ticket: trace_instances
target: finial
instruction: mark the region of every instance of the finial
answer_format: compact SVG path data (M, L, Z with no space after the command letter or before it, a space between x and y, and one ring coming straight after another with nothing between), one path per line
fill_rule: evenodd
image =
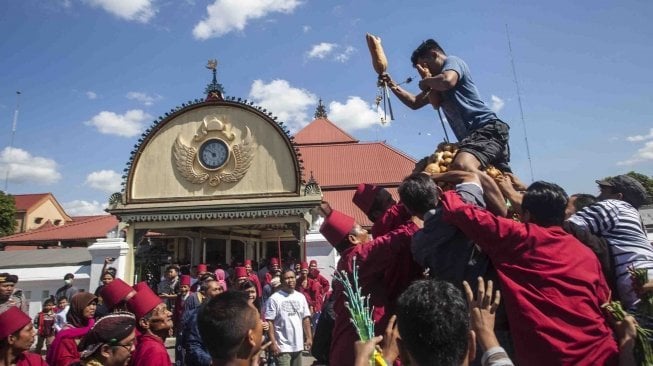
M212 82L205 87L205 92L207 95L205 101L213 100L223 100L223 94L224 90L221 84L217 82L217 59L210 59L207 63L206 68L212 71Z
M314 116L315 119L327 119L327 114L326 109L322 102L322 100L320 97Z

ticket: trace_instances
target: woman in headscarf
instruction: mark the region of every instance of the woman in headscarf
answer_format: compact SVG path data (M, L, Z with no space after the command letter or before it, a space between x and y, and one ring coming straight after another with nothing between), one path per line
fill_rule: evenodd
M97 297L90 293L86 292L81 292L74 295L71 300L70 308L67 315L67 322L62 331L57 334L53 343L47 355L46 360L50 366L68 366L80 360L80 355L77 349L78 344L82 337L87 334L94 324L94 318L97 302Z
M223 291L227 291L228 290L227 287L226 274L224 270L220 268L219 268L214 271L215 276L217 281L222 284Z
M108 315L98 320L87 334L81 341L78 348L80 351L80 361L74 365L89 366L127 366L131 358L131 354L134 350L136 320L134 314L127 312L117 312Z
M35 332L31 319L17 307L12 306L0 314L0 364L5 365L28 366L47 366L40 355L28 352L34 342Z

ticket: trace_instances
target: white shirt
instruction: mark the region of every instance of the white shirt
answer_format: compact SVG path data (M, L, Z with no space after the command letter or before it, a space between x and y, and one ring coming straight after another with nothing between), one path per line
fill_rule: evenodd
M310 316L310 311L304 295L296 291L288 293L284 290L280 290L273 294L268 300L265 311L265 319L274 323L274 332L277 343L282 353L296 352L303 351L304 345L303 319Z

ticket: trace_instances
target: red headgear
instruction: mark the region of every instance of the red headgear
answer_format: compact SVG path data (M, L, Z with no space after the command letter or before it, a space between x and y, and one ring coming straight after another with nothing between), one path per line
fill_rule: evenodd
M136 318L139 320L144 316L151 312L155 308L162 303L162 301L157 294L156 294L148 287L142 287L128 302L128 308L131 312L135 314Z
M305 270L306 268L306 271L309 267L308 263L304 261L302 261L300 265L300 270Z
M353 197L352 202L366 214L369 214L369 212L372 207L377 194L382 188L370 184L360 183Z
M30 323L31 321L28 315L27 315L17 307L11 305L7 310L0 314L0 340L4 340L10 335L21 329Z
M114 308L115 306L126 298L128 294L135 290L122 280L117 278L110 283L102 288L100 295L107 306L110 309Z
M134 285L133 288L135 290L138 292L140 292L142 289L147 288L149 289L150 288L147 282L145 280Z
M278 258L274 257L270 259L270 265L279 265L279 262Z
M310 263L311 267L313 265L317 266L317 261L315 260L311 260Z
M319 231L327 240L331 245L336 246L342 242L352 230L356 222L353 218L333 209L330 215L326 217Z
M189 275L182 275L180 281L180 285L182 286L187 285L185 286L190 286L191 284L191 276Z
M245 267L237 267L235 268L235 272L234 274L237 279L239 278L248 277L247 272Z
M197 267L197 273L201 273L209 271L206 264L198 264Z
M245 259L244 264L245 266L249 265L250 267L252 264L252 260L250 259Z

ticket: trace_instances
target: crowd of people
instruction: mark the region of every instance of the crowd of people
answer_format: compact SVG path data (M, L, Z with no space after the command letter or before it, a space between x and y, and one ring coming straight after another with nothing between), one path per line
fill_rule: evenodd
M319 230L340 256L335 270L349 276L357 265L357 281L370 306L376 337L362 341L351 321L350 302L342 282L325 280L314 262L281 261L272 257L256 271L258 266L249 259L226 270L199 264L191 274L181 274L178 265L169 265L156 289L143 282L131 286L117 276L106 258L101 285L94 293L78 291L71 273L34 320L26 316L26 300L15 287L18 277L0 273L0 365L169 365L173 363L181 365L302 365L302 352L311 351L317 365L352 366L394 364L419 365L646 365L635 344L641 336L636 327L653 324L641 305L652 298L653 282L635 282L633 271L649 274L653 267L653 249L637 210L649 198L642 184L625 174L597 181L600 195L578 194L570 196L556 183L537 181L527 186L509 169L508 127L482 102L464 60L447 54L434 40L426 40L413 53L411 61L422 77L418 96L405 91L386 73L379 77L410 108L442 108L460 144L446 172L424 173L425 161L420 161L398 187L399 203L384 187L361 182L351 200L374 223L369 231L325 201L319 208L324 220ZM629 314L618 318L604 309L617 300ZM175 358L169 357L164 341L175 335ZM37 353L46 344L47 357L28 352L38 332ZM493 178L484 171L492 164L504 173Z

